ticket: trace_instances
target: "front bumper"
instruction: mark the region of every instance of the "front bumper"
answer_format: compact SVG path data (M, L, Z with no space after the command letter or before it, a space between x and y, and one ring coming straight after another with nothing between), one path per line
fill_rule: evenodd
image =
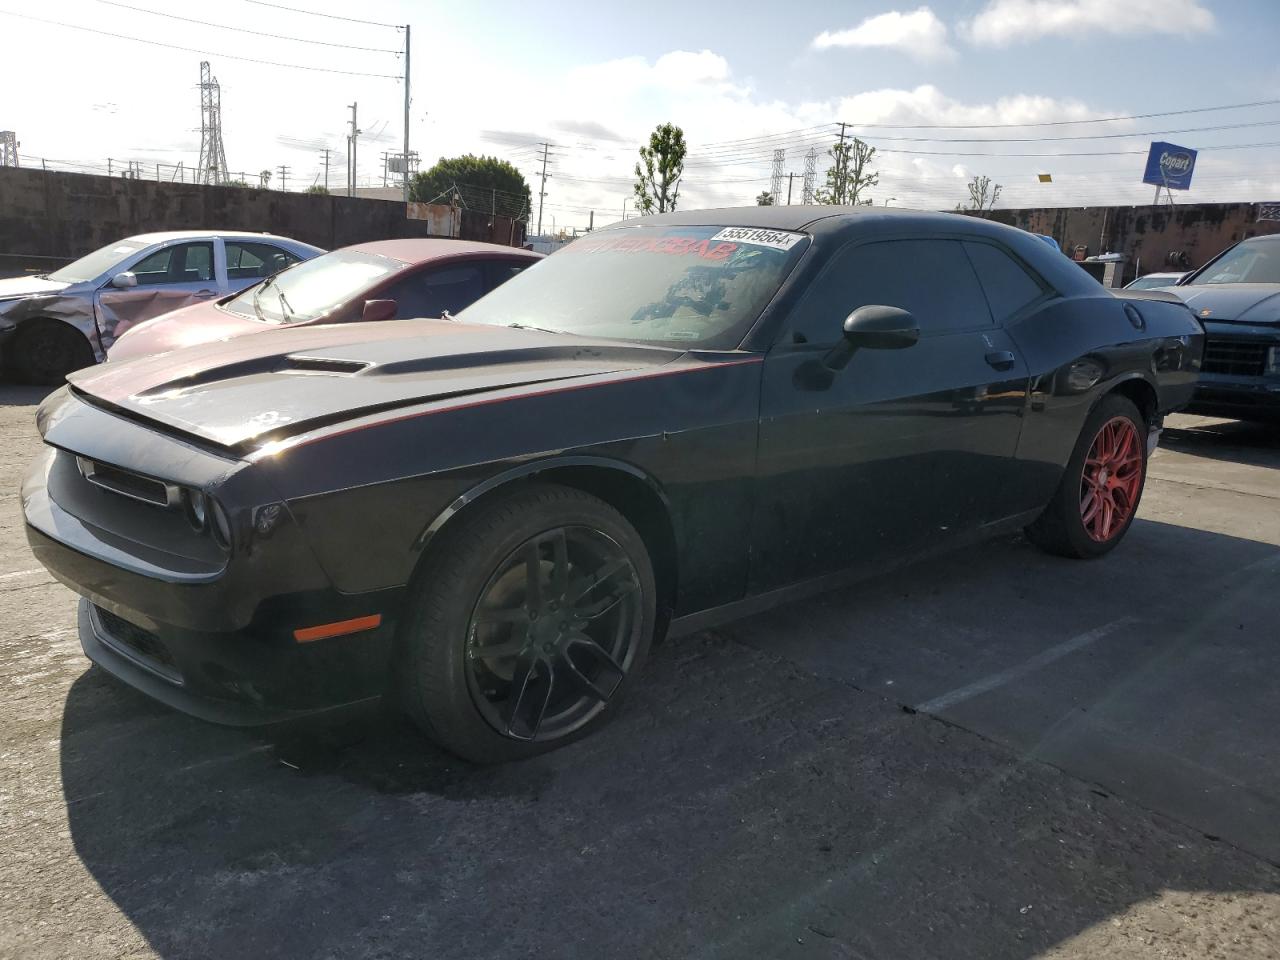
M1206 340L1201 375L1187 412L1205 415L1257 420L1280 420L1280 376L1268 363L1268 358L1280 350L1280 331L1273 325L1231 323L1205 319Z
M1202 374L1190 404L1186 409L1187 413L1251 420L1280 420L1280 379L1272 377L1232 377L1225 375Z

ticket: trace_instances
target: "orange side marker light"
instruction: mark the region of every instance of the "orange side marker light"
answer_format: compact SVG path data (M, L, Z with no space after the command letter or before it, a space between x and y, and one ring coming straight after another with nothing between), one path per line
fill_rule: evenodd
M294 637L296 642L303 643L375 629L382 623L382 614L375 614L367 616L310 627L294 629Z

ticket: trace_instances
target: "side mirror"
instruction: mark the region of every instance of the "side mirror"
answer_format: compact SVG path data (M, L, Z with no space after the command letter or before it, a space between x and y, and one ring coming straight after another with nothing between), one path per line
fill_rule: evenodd
M139 284L136 275L132 272L126 271L117 274L111 279L110 284L113 288L122 289L127 289L135 287Z
M397 317L397 301L389 299L375 299L365 301L361 317L361 322L378 322L392 320Z
M903 349L913 345L919 340L919 327L913 316L907 311L897 307L882 305L867 305L857 309L846 318L843 325L843 341L836 345L823 359L823 366L832 371L842 369L858 349Z

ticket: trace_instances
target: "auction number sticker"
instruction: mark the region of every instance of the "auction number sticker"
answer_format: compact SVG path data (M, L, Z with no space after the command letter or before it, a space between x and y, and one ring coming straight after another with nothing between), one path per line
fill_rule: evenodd
M714 241L727 241L767 247L780 250L789 250L806 236L800 233L757 228L739 227L730 227L722 230L710 239Z

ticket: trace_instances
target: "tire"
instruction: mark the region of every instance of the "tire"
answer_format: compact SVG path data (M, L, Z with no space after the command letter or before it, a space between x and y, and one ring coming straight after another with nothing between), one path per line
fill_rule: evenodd
M411 585L412 600L399 637L395 666L400 703L424 732L444 749L472 762L489 763L521 759L567 744L596 730L612 716L643 665L653 639L656 611L655 577L642 538L621 514L599 499L573 488L529 483L509 493L498 493L446 528L439 542L433 543Z
M22 324L15 333L7 360L14 377L21 383L37 385L61 385L69 373L94 364L95 356L91 344L77 329L61 321L49 319L35 319Z
M1120 394L1108 394L1098 403L1084 424L1057 491L1041 516L1025 530L1030 540L1047 552L1079 559L1096 558L1109 552L1124 538L1135 517L1145 484L1147 465L1147 424L1134 403Z

